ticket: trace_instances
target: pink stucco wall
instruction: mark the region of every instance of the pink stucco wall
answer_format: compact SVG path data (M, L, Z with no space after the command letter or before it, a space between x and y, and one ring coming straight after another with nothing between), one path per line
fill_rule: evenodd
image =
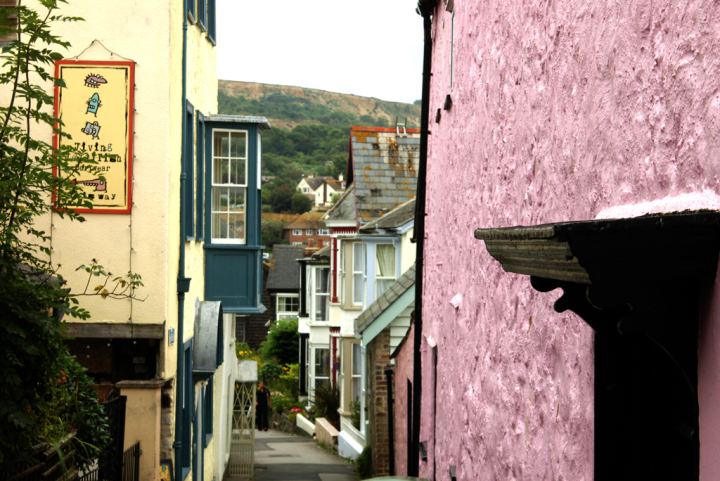
M559 293L540 294L531 289L528 277L505 273L473 236L474 229L594 218L610 211L634 215L633 205L659 205L683 208L718 207L720 156L720 9L714 2L696 0L609 2L598 0L455 0L453 105L437 125L433 120L450 92L450 46L451 14L439 11L435 14L427 202L427 233L423 300L425 337L431 336L438 344L438 413L428 416L431 396L424 395L421 440L430 439L435 428L438 475L454 464L460 480L524 479L589 480L593 478L593 333L574 313L556 314L551 307ZM720 479L720 304L717 284L701 325L699 387L702 480ZM421 476L432 476L432 463L421 463ZM449 302L459 293L463 299L457 309Z
M395 360L396 364L394 376L394 398L395 400L393 409L395 434L394 441L395 475L400 476L407 476L407 447L408 443L407 428L407 418L408 414L407 403L408 394L407 385L407 381L413 382L413 350L414 326L411 327L401 348Z

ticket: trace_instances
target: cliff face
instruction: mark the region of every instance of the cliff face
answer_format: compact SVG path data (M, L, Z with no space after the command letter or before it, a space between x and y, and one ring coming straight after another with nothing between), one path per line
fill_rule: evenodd
M396 117L402 118L407 117L408 123L415 127L419 126L420 106L396 102L385 101L373 98L359 96L298 87L234 81L219 80L218 90L229 97L243 97L249 101L265 102L276 104L279 98L286 104L296 104L299 108L306 107L326 110L328 115L337 112L349 114L360 117L369 115L375 119L384 118L390 126L394 126ZM276 116L281 118L273 118L271 114L266 116L276 128L290 129L299 124L325 123L320 119L314 120L304 119L294 119L287 116Z

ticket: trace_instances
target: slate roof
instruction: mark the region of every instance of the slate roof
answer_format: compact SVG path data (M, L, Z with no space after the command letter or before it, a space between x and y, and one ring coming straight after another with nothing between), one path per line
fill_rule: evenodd
M331 188L337 192L341 192L345 190L347 186L343 186L343 184L348 185L344 182L346 181L342 181L331 179L327 179L326 182Z
M293 221L283 226L283 230L294 229L325 229L326 227L325 222L322 220L324 213L320 212L306 212Z
M366 309L362 313L355 321L355 327L356 334L360 334L366 329L387 309L401 296L411 287L415 284L415 279L416 267L414 263L397 281L393 284L372 304Z
M355 212L355 188L353 184L349 187L332 207L328 210L323 219L327 221L346 220L350 220L355 221L356 217Z
M286 291L299 290L300 286L300 264L296 261L304 256L304 246L293 246L276 244L273 249L273 255L270 261L271 265L267 283L267 289L274 291Z
M309 178L304 178L305 182L307 183L311 190L315 190L319 187L327 180L332 180L332 177L311 177L313 178L307 177Z
M406 134L397 134L396 129L371 127L351 127L351 146L347 181L354 184L358 219L361 225L378 218L416 196L418 170L419 166L420 135L418 129L408 129Z
M240 115L219 114L215 115L209 115L205 116L205 121L216 122L245 123L253 123L258 124L260 128L264 130L272 128L269 122L265 117L257 116L244 116Z
M377 229L397 229L405 225L410 221L414 220L416 203L415 198L399 206L380 218L364 225L360 230L363 231L367 231Z

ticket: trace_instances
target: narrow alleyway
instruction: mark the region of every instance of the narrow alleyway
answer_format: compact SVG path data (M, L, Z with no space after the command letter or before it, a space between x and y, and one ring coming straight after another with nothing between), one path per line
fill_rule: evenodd
M255 445L255 481L358 481L359 479L355 472L355 466L344 459L321 448L311 439L305 437L290 435L272 429L266 432L256 432Z

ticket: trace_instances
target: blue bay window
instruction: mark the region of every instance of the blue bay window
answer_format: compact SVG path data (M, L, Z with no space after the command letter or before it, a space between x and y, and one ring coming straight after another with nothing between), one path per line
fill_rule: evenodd
M209 301L222 301L224 312L238 314L264 313L265 307L261 305L262 270L261 216L261 131L270 127L266 119L262 117L249 117L216 115L204 117L205 172L204 187L205 209L204 223L205 273L205 299Z

